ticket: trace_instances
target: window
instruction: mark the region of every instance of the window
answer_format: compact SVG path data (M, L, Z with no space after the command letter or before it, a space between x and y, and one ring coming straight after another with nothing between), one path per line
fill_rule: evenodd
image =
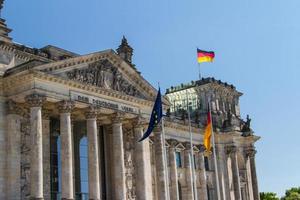
M209 161L207 156L204 157L205 170L208 171L209 169Z
M59 131L59 120L53 119L51 119L50 124L50 182L51 200L57 200L61 199L61 195L60 197L61 191L61 151L60 153L61 145Z
M182 193L182 188L180 183L178 180L178 190L179 200L183 200Z
M176 166L179 168L183 167L182 166L181 153L180 152L176 152Z
M80 139L80 143L79 147L80 147L79 151L80 161L80 184L81 192L80 190L81 196L87 196L88 192L88 144L87 137L85 136Z
M50 174L51 174L50 178L51 186L50 184L51 190L51 194L52 198L50 199L56 200L60 199L61 187L61 161L60 156L61 158L60 149L60 136L51 136L50 143L51 141L50 158Z

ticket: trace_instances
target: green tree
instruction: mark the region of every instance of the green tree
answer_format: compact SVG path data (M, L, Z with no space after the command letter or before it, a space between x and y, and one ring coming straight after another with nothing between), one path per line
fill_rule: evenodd
M260 195L260 200L279 200L279 198L278 198L276 193L268 192L261 192Z
M282 200L300 200L300 187L297 188L295 187L287 190L286 189L285 196L280 199Z

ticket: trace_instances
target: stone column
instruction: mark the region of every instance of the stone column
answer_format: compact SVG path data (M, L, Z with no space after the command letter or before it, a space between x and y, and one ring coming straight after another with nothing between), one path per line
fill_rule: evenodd
M112 165L113 178L112 183L113 181L113 193L112 195L114 200L126 200L126 186L125 184L126 172L124 160L124 147L123 138L122 119L123 115L119 113L117 113L113 116L112 133L112 148L113 154L112 159L113 167Z
M192 148L189 142L185 142L184 144L185 148L184 153L184 163L185 171L186 185L187 191L186 189L186 194L184 194L185 198L184 199L188 200L192 200L194 199L193 188L193 178L192 169L193 165L192 167L191 157L191 148Z
M249 159L250 163L251 176L252 184L253 194L254 200L260 200L259 192L258 188L258 184L256 170L255 158L256 150L253 148L247 150L246 154Z
M169 150L169 158L170 168L169 166L170 172L170 199L173 200L177 200L179 199L178 182L177 166L176 159L176 152L175 148L178 143L176 140L172 139L171 139L167 141L170 145Z
M7 180L3 184L3 188L6 182L6 188L1 193L6 194L6 198L4 197L1 198L1 194L0 195L0 199L8 199L19 200L21 197L21 152L21 118L23 118L19 115L20 109L16 104L16 103L12 101L8 101L7 105L8 107L8 112L6 116L6 122L3 118L1 122L7 126L7 136L5 141L6 145L0 145L0 151L7 153L6 159L6 163L5 162L5 156L0 157L0 163L1 163L6 164L6 169L5 172Z
M51 178L50 169L50 115L50 111L48 110L43 109L42 116L42 124L43 138L42 136L43 144L43 183L44 199L47 200L51 198L51 190L50 183L51 185L50 176Z
M162 127L158 126L154 129L154 131L155 159L156 178L157 184L156 182L157 192L157 198L160 200L167 200L167 190L168 190L166 177L166 164L164 160L164 152L163 148L165 148L163 145L163 140L162 135L161 128Z
M100 200L100 187L99 170L99 166L98 143L98 139L97 134L98 136L97 123L97 116L96 111L92 109L86 113L87 128L88 148L88 178L89 184L88 182L89 188L89 199L92 200Z
M235 200L242 200L241 193L240 177L239 174L238 160L237 155L237 148L234 146L228 146L227 149L227 153L230 157L231 159L231 163L233 179L234 190Z
M143 128L143 119L139 118L137 118L134 122L135 147L134 152L135 171L136 187L136 195L137 199L142 200L151 200L153 199L152 192L152 184L151 167L150 152L149 139L145 139L145 140L141 142L136 142L142 137L144 133Z
M43 158L42 127L42 105L46 98L40 95L36 94L31 94L25 98L30 107L30 118L31 136L30 165L30 193L31 199L40 200L44 199L43 190Z
M60 123L61 145L61 173L62 179L61 177L62 185L62 200L73 200L74 198L73 167L73 154L72 143L71 122L71 111L74 107L74 103L71 101L64 100L64 101L59 102L58 106L60 113Z
M205 169L204 156L205 147L202 145L200 145L199 150L200 150L198 154L198 158L199 174L199 178L200 186L198 190L198 199L201 200L208 200L207 191L206 171Z

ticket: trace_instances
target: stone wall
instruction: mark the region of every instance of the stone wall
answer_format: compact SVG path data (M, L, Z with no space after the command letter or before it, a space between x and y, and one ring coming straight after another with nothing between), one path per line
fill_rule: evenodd
M6 195L5 189L6 181L5 177L6 173L6 134L5 117L6 113L5 106L5 102L4 97L0 97L0 199L6 199L5 193Z

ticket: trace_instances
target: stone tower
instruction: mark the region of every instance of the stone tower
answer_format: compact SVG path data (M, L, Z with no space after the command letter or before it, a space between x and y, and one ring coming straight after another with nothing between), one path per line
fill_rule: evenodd
M132 61L133 49L128 43L126 38L124 37L126 36L123 36L121 44L117 50L117 52L120 56L122 58L127 62L130 64L132 64Z
M4 0L0 0L0 41L2 41L10 43L12 42L12 40L8 35L12 30L8 28L6 24L4 19L2 19L2 15L1 17L2 11Z

